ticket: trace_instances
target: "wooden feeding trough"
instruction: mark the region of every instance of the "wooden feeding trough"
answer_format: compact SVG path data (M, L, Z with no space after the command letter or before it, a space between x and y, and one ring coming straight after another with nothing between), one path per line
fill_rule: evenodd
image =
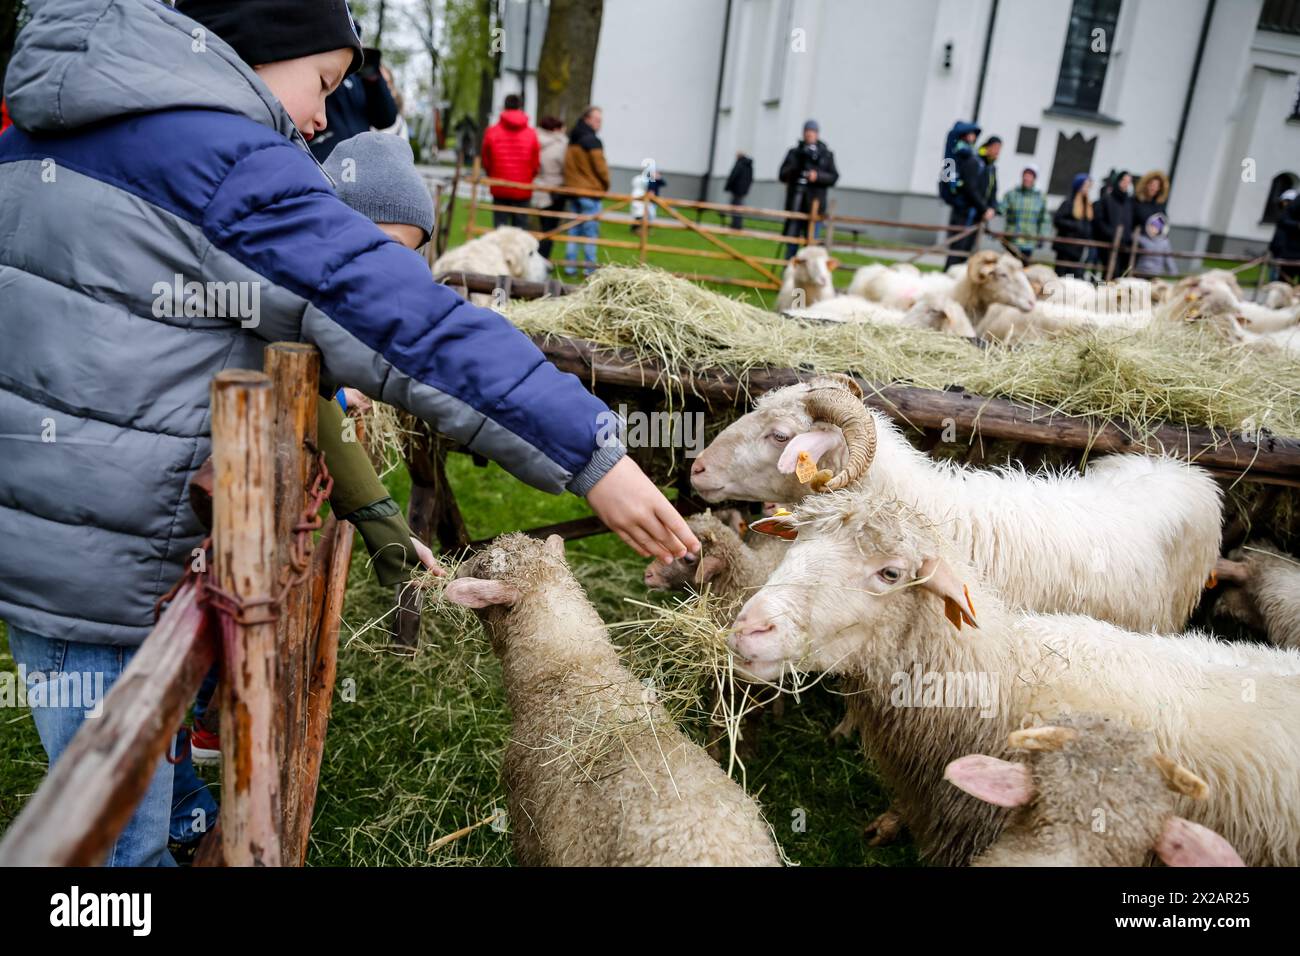
M214 661L223 668L219 695L222 759L221 824L205 836L196 864L300 865L304 862L334 684L338 635L353 538L352 525L318 517L331 482L315 447L319 355L313 346L280 342L266 348L265 372L230 370L218 374L212 384L213 525L210 549L197 553L189 571L167 598L157 623L103 703L103 716L84 725L0 842L0 865L93 865L101 862L141 799L162 755L167 754L202 681Z

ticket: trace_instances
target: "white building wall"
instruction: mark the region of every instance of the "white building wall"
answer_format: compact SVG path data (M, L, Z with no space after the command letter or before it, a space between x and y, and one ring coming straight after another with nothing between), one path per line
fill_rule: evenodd
M779 202L778 166L809 116L820 121L823 137L835 152L841 178L833 195L840 210L940 222L947 216L935 193L945 134L955 120L973 115L992 0L733 0L727 64L714 165L714 198L739 149L754 157L756 185L750 202ZM1015 183L1026 160L1038 163L1044 188L1052 172L1059 132L1097 138L1091 172L1098 184L1110 168L1169 170L1208 0L1124 0L1114 38L1098 119L1053 113L1052 106L1070 16L1071 0L1000 0L978 119L985 134L998 133L1005 140L998 176L1003 191ZM1286 122L1300 77L1300 38L1255 31L1263 0L1218 0L1187 125L1170 213L1175 224L1196 234L1198 243L1219 233L1258 243L1272 233L1260 220L1272 176L1285 169L1300 173L1300 124ZM630 172L652 155L669 180L668 194L693 196L707 161L726 0L661 0L649 9L642 0L606 0L592 97L607 111L602 136L611 165ZM1020 126L1039 127L1033 155L1015 153ZM1241 182L1241 160L1256 158L1256 182ZM779 90L771 90L773 71L784 58ZM952 43L951 66L943 66L946 43Z

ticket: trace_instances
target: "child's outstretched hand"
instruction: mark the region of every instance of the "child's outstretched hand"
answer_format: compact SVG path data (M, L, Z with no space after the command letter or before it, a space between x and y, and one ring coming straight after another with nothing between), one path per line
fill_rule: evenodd
M586 497L590 506L609 528L643 557L655 557L666 563L685 555L699 553L699 541L672 505L631 458L623 457L591 488Z

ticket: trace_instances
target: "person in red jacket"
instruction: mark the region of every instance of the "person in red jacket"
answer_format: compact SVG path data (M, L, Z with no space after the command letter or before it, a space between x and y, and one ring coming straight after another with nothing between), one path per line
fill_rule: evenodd
M484 136L481 156L483 169L489 177L531 183L540 169L540 146L536 132L529 124L528 116L522 109L522 100L517 94L510 94L505 97L504 108L498 122L487 130ZM509 225L527 229L527 213L532 193L532 189L493 185L491 191L494 205L519 207L521 212L493 209L493 227Z
M11 124L8 114L6 105L4 100L0 97L0 133L3 133Z

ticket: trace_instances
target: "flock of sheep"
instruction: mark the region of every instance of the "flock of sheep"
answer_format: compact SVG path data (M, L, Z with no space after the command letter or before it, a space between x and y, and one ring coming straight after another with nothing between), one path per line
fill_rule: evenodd
M1083 475L980 470L927 458L885 417L867 407L851 378L825 376L768 393L713 441L692 466L692 484L707 501L783 502L789 510L754 524L778 535L758 535L720 512L691 518L704 546L698 556L646 569L648 586L711 588L738 672L747 680L787 690L814 672L841 678L848 716L926 860L945 865L1137 865L1156 857L1171 865L1300 865L1300 564L1280 553L1252 547L1233 561L1219 560L1222 501L1218 486L1204 470L1170 458L1124 455L1100 459ZM620 664L602 623L564 562L562 543L511 535L471 559L445 591L449 600L480 609L502 663L515 724L504 772L520 862L548 864L778 864L779 851L753 800L671 722L648 689ZM1238 602L1271 643L1229 643L1183 629L1217 567L1239 586ZM899 701L899 675L936 675L947 682L937 696ZM978 683L994 692L977 700L970 691Z
M738 511L705 512L689 519L702 544L700 554L645 569L647 587L705 591L739 678L778 693L800 688L811 674L837 676L847 709L841 728L856 732L893 800L876 833L909 828L925 861L943 865L1300 865L1300 562L1259 539L1222 559L1223 494L1210 473L1171 457L1116 455L1096 460L1084 474L974 468L925 456L888 418L868 407L855 381L831 374L772 391L720 433L693 463L690 482L705 502L761 502L766 516L749 526ZM562 540L504 536L463 564L444 597L478 611L501 663L514 724L503 767L516 858L537 865L781 865L783 856L758 806L709 754L674 725L654 691L622 665L606 628L565 562ZM1210 272L1172 284L1134 280L1097 287L1026 268L1012 256L981 251L954 272L925 274L903 265L859 269L847 295L834 296L826 251L812 246L790 263L779 307L793 315L834 321L881 321L1017 342L1087 325L1207 320L1233 341L1290 344L1300 313L1292 288L1274 283L1251 303L1228 273ZM1226 589L1215 608L1259 632L1260 642L1229 642L1186 628L1205 591L1217 582Z
M918 327L1012 344L1049 338L1084 327L1138 328L1165 321L1206 321L1230 342L1285 348L1300 353L1300 301L1293 286L1278 281L1260 288L1258 301L1250 301L1231 272L1212 270L1174 282L1128 278L1096 286L1079 278L1057 276L1047 265L1026 266L1014 255L982 250L946 272L923 272L907 262L858 268L845 294L836 294L831 273L837 264L824 247L808 245L787 264L776 310L798 318L843 322L871 322Z

